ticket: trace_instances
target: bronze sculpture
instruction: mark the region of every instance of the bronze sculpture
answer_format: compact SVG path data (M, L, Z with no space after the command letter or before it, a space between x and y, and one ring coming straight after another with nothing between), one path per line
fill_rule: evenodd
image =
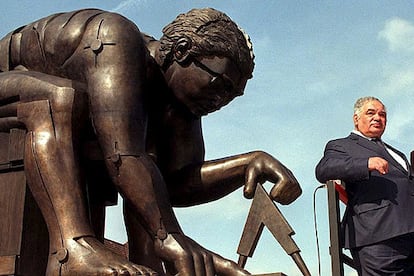
M242 94L254 66L250 41L231 19L215 9L197 9L181 15L163 29L164 36L158 41L143 33L130 21L120 15L95 9L87 9L67 13L55 14L13 31L0 41L0 129L27 128L24 162L29 185L47 223L50 241L47 275L127 275L160 273L187 275L245 275L249 273L233 262L203 248L183 233L173 213L172 206L190 206L218 199L244 185L244 196L251 198L258 183L269 181L276 183L270 193L272 199L287 205L301 194L299 184L291 172L277 160L265 152L257 151L205 162L201 122L201 116L217 110ZM84 189L85 178L88 174L83 165L88 162L81 150L89 141L97 141L105 163L105 169L125 202L125 213L129 241L135 253L130 263L106 250L96 237L88 217Z

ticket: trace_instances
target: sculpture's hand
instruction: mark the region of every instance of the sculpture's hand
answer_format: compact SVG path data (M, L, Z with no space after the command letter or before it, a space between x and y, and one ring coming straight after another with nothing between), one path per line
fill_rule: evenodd
M164 240L156 239L155 242L155 246L156 252L162 260L166 262L168 269L172 269L175 271L167 271L173 275L190 276L197 276L232 275L236 276L251 275L247 271L241 268L234 262L226 259L204 248L188 237L182 234L174 233L168 235Z
M244 189L244 194L246 198L252 198L257 184L267 181L275 183L274 187L270 190L270 196L273 200L283 204L289 204L301 195L302 191L298 182L292 172L280 162L270 155L264 152L261 152L249 163L246 169L246 183Z

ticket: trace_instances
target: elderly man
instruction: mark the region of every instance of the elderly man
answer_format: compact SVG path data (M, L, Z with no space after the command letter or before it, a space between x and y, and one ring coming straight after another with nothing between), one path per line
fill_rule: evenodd
M136 252L132 261L145 265L160 273L187 275L244 275L249 274L233 262L203 248L184 234L175 217L172 206L189 206L218 199L242 186L246 197L252 197L257 184L268 180L276 183L270 194L273 199L284 204L290 203L300 195L301 190L293 174L278 161L267 153L257 151L205 162L201 122L202 116L219 109L236 97L242 95L248 79L253 75L253 55L249 39L227 15L213 9L196 9L180 15L163 30L163 37L158 41L142 33L132 22L120 15L95 9L88 9L52 15L16 30L0 41L0 95L5 117L9 116L2 127L24 127L28 130L25 152L25 167L30 187L46 221L50 237L50 252L47 275L127 275L151 273L151 269L132 264L108 252L96 238L87 217L82 184L87 173L81 163L87 162L79 152L86 141L96 139L105 161L105 168L125 202L126 220L130 244Z
M357 100L354 107L353 121L355 128L348 137L328 142L323 156L316 168L316 178L323 183L329 180L338 179L345 181L349 199L344 218L344 229L345 247L351 249L352 255L358 266L359 275L414 275L412 258L414 251L414 217L412 213L414 206L414 183L412 170L404 154L382 141L381 137L384 133L387 121L387 115L386 108L380 100L374 97L364 97Z

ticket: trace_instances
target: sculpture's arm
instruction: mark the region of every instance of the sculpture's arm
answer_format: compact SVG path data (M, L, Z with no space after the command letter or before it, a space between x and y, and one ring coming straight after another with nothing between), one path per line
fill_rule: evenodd
M260 151L246 153L216 160L207 161L197 166L190 166L172 175L170 179L175 184L173 188L169 187L170 193L174 205L193 205L218 199L232 192L240 187L244 186L244 193L245 197L249 198L253 197L256 185L268 181L275 183L270 193L272 199L283 204L288 204L295 200L301 193L301 189L299 184L292 172L276 159L267 153Z
M89 60L87 82L89 91L90 111L96 134L104 156L109 173L126 203L153 240L155 252L159 258L175 267L174 274L187 275L201 275L206 271L222 275L247 275L246 271L238 267L235 263L225 259L203 248L182 233L181 229L172 209L166 184L160 170L146 152L146 145L148 106L145 106L145 87L147 68L146 60L147 50L138 29L130 22L119 16L111 14L104 14L91 20L89 27L99 21L101 41L108 44L90 48L89 55L95 48L98 54Z

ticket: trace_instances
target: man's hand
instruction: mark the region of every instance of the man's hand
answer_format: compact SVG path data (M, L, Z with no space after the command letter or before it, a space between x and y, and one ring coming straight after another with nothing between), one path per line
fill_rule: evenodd
M388 173L388 161L380 157L372 157L368 159L368 167L369 171L373 171L375 170L384 175L384 174Z
M155 242L155 249L157 254L166 264L167 272L172 275L187 276L212 276L217 275L240 276L251 275L247 271L241 268L234 262L226 259L204 248L188 237L182 234L176 233L170 233L164 240L156 239Z
M298 182L292 172L281 163L273 157L265 152L260 152L248 165L246 171L246 183L244 189L244 194L246 198L252 198L257 184L261 184L268 181L275 183L274 187L270 190L270 197L275 201L285 205L291 203L301 195L302 191Z

